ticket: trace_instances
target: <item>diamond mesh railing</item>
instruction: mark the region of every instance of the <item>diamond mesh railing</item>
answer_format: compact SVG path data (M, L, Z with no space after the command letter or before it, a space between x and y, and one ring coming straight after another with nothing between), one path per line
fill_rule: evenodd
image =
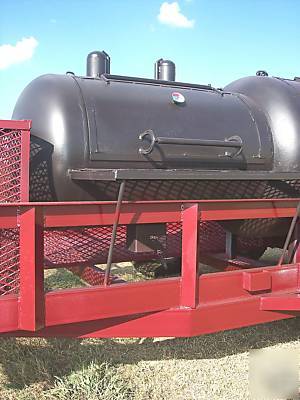
M46 266L51 267L63 266L68 267L74 267L78 265L87 265L102 264L106 263L111 236L112 226L102 226L98 227L90 227L68 228L45 230L45 262ZM134 261L144 261L158 259L162 256L166 258L181 256L181 223L167 223L167 236L166 249L164 253L159 255L154 252L146 252L134 253L128 250L126 239L126 226L122 225L118 227L113 256L113 262ZM206 222L204 221L199 223L199 247L200 253L220 253L225 251L225 230L217 222L211 221ZM242 239L238 238L238 251L250 253L251 250L268 246L270 240L262 239Z
M29 184L28 180L29 162L30 121L0 121L0 203L14 203L22 201L28 201ZM19 289L19 229L0 229L0 296L6 294L17 293Z

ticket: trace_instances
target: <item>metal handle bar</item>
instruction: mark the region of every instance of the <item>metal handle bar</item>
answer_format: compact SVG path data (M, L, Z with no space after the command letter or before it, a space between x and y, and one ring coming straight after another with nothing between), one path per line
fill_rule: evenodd
M156 137L152 130L147 130L139 135L139 140L143 140L147 137L149 138L150 142L148 146L139 148L139 153L143 155L150 154L153 150L155 144L159 144L184 145L191 145L204 146L215 147L236 148L241 150L234 154L234 157L241 152L243 144L241 138L238 136L233 136L227 139L223 140L210 140L198 139L182 138Z

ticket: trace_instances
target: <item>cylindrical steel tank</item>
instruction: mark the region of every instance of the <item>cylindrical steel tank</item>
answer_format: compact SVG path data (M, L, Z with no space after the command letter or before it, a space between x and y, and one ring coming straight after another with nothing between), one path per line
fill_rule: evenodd
M170 169L174 170L193 169L199 171L213 171L215 179L205 180L198 174L199 180L181 181L170 180L164 181L132 181L126 186L125 199L200 199L289 197L297 195L300 185L296 175L300 170L300 82L264 76L255 76L241 79L220 90L204 85L194 85L168 81L163 84L156 80L106 75L96 78L67 75L44 75L31 82L24 90L15 107L12 119L32 119L32 131L31 200L103 200L116 198L118 184L113 182L71 181L69 169L99 168L144 169ZM283 234L283 224L275 229L269 220L269 224L252 226L239 222L231 225L230 230L246 235L266 236ZM149 155L139 151L141 147L140 135L150 129L156 137L164 137L165 143L161 145L157 142ZM244 171L243 180L231 180L232 171ZM241 143L240 149L222 147L229 141ZM262 172L263 179L257 180L252 178L253 172ZM194 145L185 144L181 139L193 140ZM222 181L218 171L222 171ZM273 178L280 174L278 180Z

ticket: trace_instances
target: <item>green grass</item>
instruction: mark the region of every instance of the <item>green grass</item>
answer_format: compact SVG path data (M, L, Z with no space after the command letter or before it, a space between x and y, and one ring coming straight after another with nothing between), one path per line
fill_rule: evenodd
M220 333L187 339L181 338L158 341L151 339L102 339L68 340L24 339L2 339L0 343L1 347L0 374L0 400L113 400L122 399L143 400L150 399L154 400L227 399L247 399L248 371L248 350L254 348L279 348L286 347L299 351L299 337L300 319L295 319Z
M92 361L88 367L83 367L79 373L74 372L64 378L57 378L56 382L53 388L48 391L47 397L62 400L67 400L71 399L76 400L82 400L84 397L90 400L107 399L111 399L113 398L122 400L127 399L132 395L132 393L127 384L126 380L122 379L121 375L116 367L107 363L99 363Z
M63 269L58 269L46 270L45 273L45 282L44 280L45 287L45 291L49 291L55 289L62 289L86 286L82 280L77 276L73 274L69 271L67 269L61 268Z
M125 380L121 378L119 371L120 366L113 363L109 358L105 347L101 346L101 340L94 342L75 340L64 340L28 339L21 338L17 339L1 339L0 399L35 399L57 399L61 400L104 399L125 399L130 398L130 390Z

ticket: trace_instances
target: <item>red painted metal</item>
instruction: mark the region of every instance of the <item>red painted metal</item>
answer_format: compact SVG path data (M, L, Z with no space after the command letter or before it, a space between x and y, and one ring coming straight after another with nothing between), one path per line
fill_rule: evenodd
M31 330L40 326L39 321L45 313L45 328L30 334L39 335L107 336L144 336L159 335L185 336L210 332L295 316L293 311L287 312L263 310L261 306L261 299L267 294L260 292L260 288L275 296L285 293L289 295L297 291L299 264L276 267L265 267L247 270L247 279L243 270L222 273L206 274L197 277L196 261L197 251L197 223L200 217L197 207L204 209L208 203L180 203L176 204L185 207L175 214L183 221L183 277L136 283L125 283L79 289L69 289L56 291L45 294L41 293L41 281L35 276L36 286L28 282L23 284L25 296L33 291L34 295L27 297L28 308L17 307L21 297L11 295L0 300L0 328L3 333L13 329L12 335L17 335L21 326L26 326L27 333L21 333L28 336ZM33 275L33 271L41 270L40 264L35 257L33 235L38 236L40 227L49 223L48 215L55 219L55 223L62 224L66 216L61 212L61 206L27 203L17 206L0 205L0 226L2 210L12 209L26 216L26 211L39 212L40 217L30 215L25 225L31 234L27 240L25 234L23 239L27 246L31 245L30 257L23 270ZM92 217L106 223L107 219L106 208L110 216L111 204L101 204L102 214L99 218L99 208L92 208L84 203L64 205L66 211L68 224L72 224L71 214ZM127 214L137 210L141 218L135 219L135 223L144 222L149 217L141 204L127 203ZM248 210L246 206L251 208L255 207L255 202L240 201L236 206L240 206L246 216ZM290 206L286 208L286 213L292 215L297 204L295 200L281 200ZM274 212L273 203L267 202L272 207L264 209L264 215L270 215ZM227 210L224 219L230 219L231 215ZM152 216L151 202L147 208ZM40 309L34 299L40 299ZM45 297L45 310L43 310L43 297ZM75 218L72 222L77 225L79 221ZM271 282L271 287L266 287L266 282ZM225 205L219 202L221 208ZM94 320L98 322L87 322Z
M195 308L198 303L198 285L199 281L198 276L198 205L196 204L182 210L182 216L182 261L181 284L181 293L180 306L182 307Z
M263 297L262 296L260 306L261 304L261 310L278 311L285 311L283 312L291 311L296 312L296 311L300 312L300 293L296 292L294 293L282 294L276 295L278 296L273 295L269 297Z
M29 124L28 129L22 128L21 133L21 154L20 177L20 201L24 202L29 201L29 170L30 144L30 129L31 125L29 120Z
M83 337L140 336L191 336L294 317L299 314L300 260L298 244L294 264L267 267L248 259L228 260L216 260L228 267L239 268L235 271L201 274L198 268L198 249L202 260L205 253L205 243L211 243L212 239L205 242L202 237L207 231L202 227L221 220L293 217L299 199L184 201L124 202L121 211L119 236L126 237L126 224L155 223L175 224L177 245L182 254L182 273L180 277L132 283L122 282L111 277L111 285L103 287L103 272L96 278L87 278L97 286L81 288L57 290L45 294L43 286L44 266L78 268L73 271L83 277L97 270L85 256L101 243L98 236L114 223L115 202L33 203L28 202L28 183L29 121L0 121L0 146L6 151L0 162L0 197L5 203L0 204L0 294L7 294L0 297L0 331L2 335L19 336L60 336ZM53 249L55 245L63 252L65 258L60 259ZM13 175L14 180L4 172L5 168ZM80 246L85 246L84 258ZM78 241L75 232L79 232ZM86 229L86 235L81 234Z
M275 312L261 309L261 300L265 295L254 295L243 289L243 271L234 271L229 273L206 274L199 277L199 304L196 309L180 307L180 278L170 278L154 281L112 285L108 288L103 287L83 289L75 289L61 290L46 294L46 327L34 333L26 332L18 333L22 335L50 336L54 335L103 337L114 336L189 336L212 332L293 317L297 314L293 312ZM298 265L290 265L283 267L268 267L276 289L280 294L294 292L296 288ZM8 296L0 301L0 313L7 327L13 328L18 326L17 316L17 299ZM12 335L19 335L16 330Z
M273 218L293 217L299 199L288 199L265 199L257 200L253 199L237 200L220 200L176 201L172 200L168 201L150 201L124 202L122 205L122 213L120 217L120 225L132 223L150 223L177 222L181 220L182 205L186 207L195 204L199 204L199 211L202 221L208 221L244 219ZM115 202L58 202L56 203L33 203L36 205L42 205L45 209L45 227L85 226L106 225L113 225L114 216ZM82 204L85 205L83 213Z
M124 202L122 205L122 212L120 218L120 225L124 224L176 222L181 221L182 207L189 207L198 203L199 214L201 214L201 220L223 220L273 218L278 218L293 217L299 200L294 198L285 198L283 199L263 199L257 200L253 199L233 200L198 200L189 201L183 200L177 201L148 201ZM115 207L115 201L103 202L99 201L97 202L37 202L1 203L1 209L9 208L13 210L23 206L42 206L44 211L44 228L87 226L113 225L114 217L113 211ZM17 225L12 223L11 228Z
M0 121L0 203L6 203L28 201L29 185L28 179L29 173L29 159L30 131L31 121ZM17 293L19 289L19 233L16 209L3 209L0 233L0 296L12 293ZM12 225L15 229L9 229Z
M221 271L231 271L243 269L247 269L255 267L259 267L268 266L269 264L264 262L261 260L255 260L242 256L238 256L234 259L229 259L225 253L220 253L216 254L200 254L199 261L204 264L209 265L214 268Z
M244 272L243 275L243 288L248 291L251 292L266 291L271 290L271 275L270 271L261 270L259 271L254 272L256 273L250 272Z
M30 125L28 121L11 121L6 125L5 121L0 121L0 151L1 155L0 164L0 201L5 203L10 202L28 201L28 194L29 190L28 179L29 171L28 164L29 166Z
M30 120L0 120L0 129L14 130L29 131L30 131L32 125L32 121Z
M34 331L41 329L44 325L45 314L44 297L44 261L43 242L43 216L41 207L27 207L22 209L20 216L20 288L18 304L19 306L19 329Z

